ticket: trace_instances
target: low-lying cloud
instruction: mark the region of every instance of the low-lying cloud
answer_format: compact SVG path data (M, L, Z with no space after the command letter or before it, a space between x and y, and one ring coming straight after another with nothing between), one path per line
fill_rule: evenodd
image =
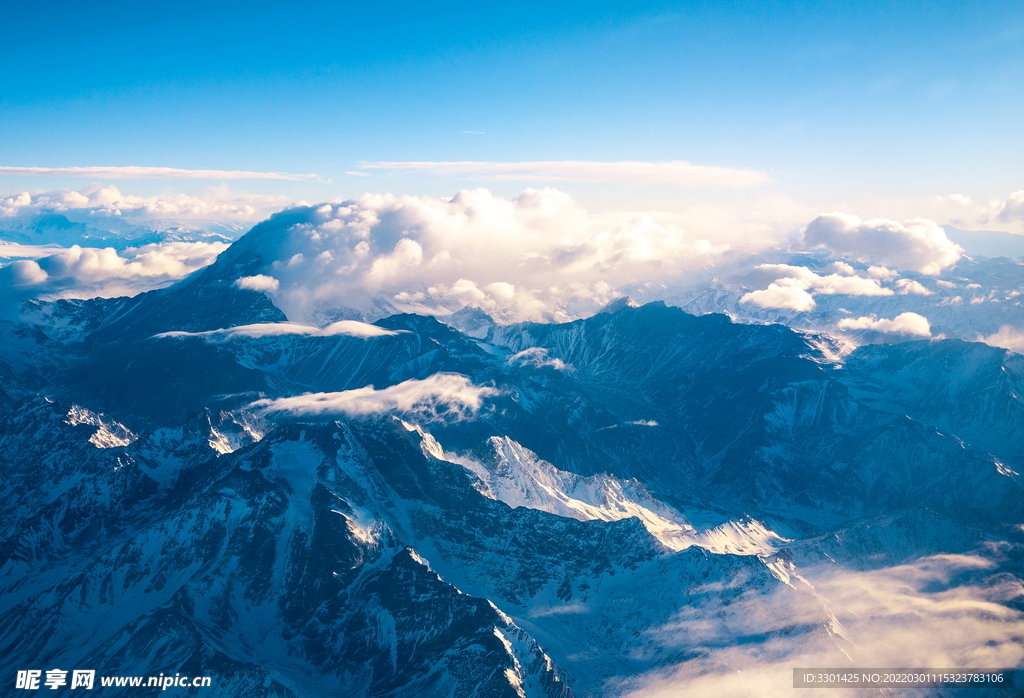
M998 219L1005 222L1016 221L1024 221L1024 190L1020 190L1009 195L1005 201L1001 203L997 216Z
M266 275L256 275L238 278L233 285L238 288L247 290L276 292L279 288L280 284L277 279Z
M1024 331L1015 328L1009 325L1002 325L997 332L987 335L978 335L976 341L983 342L992 346L1003 348L1018 353L1024 354Z
M889 278L888 269L881 267L873 267L875 278L867 278L856 275L852 267L841 262L831 266L839 272L822 276L805 267L782 264L762 264L755 267L746 277L746 281L759 285L771 280L767 288L753 291L742 296L740 302L754 305L764 308L787 309L799 312L811 311L816 305L813 294L864 296L893 296L894 290L882 286L879 278Z
M925 274L934 275L951 266L963 255L963 249L948 239L944 230L933 221L924 219L913 219L902 223L883 219L872 219L864 221L857 217L839 213L818 216L804 228L803 240L806 245L828 247L836 256L849 258L866 263L890 265L900 269L917 271Z
M904 565L866 572L821 569L804 572L810 586L797 581L795 590L785 587L767 597L753 590L734 600L683 608L674 621L653 634L665 646L692 654L694 658L665 671L650 674L639 680L643 687L628 692L629 698L657 698L682 695L713 696L720 698L792 696L793 667L1015 667L1024 662L1024 613L1008 605L1024 599L1024 586L1019 579L999 573L991 559L973 555L937 555ZM836 689L800 689L800 696L835 696ZM822 619L833 616L831 634L824 631ZM821 632L806 632L815 625L823 628Z
M310 416L338 415L357 416L394 413L416 417L426 421L454 421L468 418L480 410L485 398L501 394L493 387L475 385L463 374L439 373L422 380L412 379L378 390L370 386L348 391L329 393L313 393L284 398L262 400L251 403L250 408L269 415Z
M865 330L890 334L930 337L931 333L930 323L925 317L913 312L903 312L892 319L878 318L871 316L867 316L856 318L846 318L841 320L836 324L839 330Z
M112 248L89 248L76 245L36 259L21 259L0 266L0 298L40 297L44 299L110 297L130 295L166 285L210 264L229 246L225 243L187 242L170 242L125 249L120 252Z
M232 221L255 222L294 202L287 196L261 195L234 191L225 185L208 187L197 194L183 194L167 193L150 197L143 197L123 193L113 185L93 184L76 190L66 189L36 193L25 191L0 196L0 224L4 224L3 218L25 217L41 213L60 213L100 225L104 219L121 219L135 222L166 219Z
M411 162L368 162L360 164L363 169L426 173L437 176L454 176L485 179L548 182L626 183L648 185L659 185L683 188L742 188L755 187L768 181L767 175L761 172L725 167L695 165L685 161L654 162L632 161L603 162L587 161L483 162Z
M801 312L811 311L816 305L813 295L793 279L787 278L769 284L767 288L746 293L741 297L740 302L751 304L764 308L785 309Z
M162 287L212 263L227 246L225 241L242 233L248 225L291 203L288 197L238 193L225 186L208 187L197 194L163 194L147 198L122 193L117 187L94 184L75 190L67 189L32 193L25 191L0 197L0 253L0 299L16 301L31 297L46 299L127 296Z
M328 337L333 336L346 336L366 339L384 336L395 336L403 332L385 329L374 325L357 321L339 321L322 328L289 322L273 323L260 323L208 331L196 332L173 331L155 335L154 339L169 338L199 338L208 343L215 344L225 343L239 339L256 339L269 337L298 336Z
M509 357L507 361L511 366L524 366L534 368L551 368L561 371L568 371L573 370L572 366L555 357L550 356L549 349L542 347L530 347Z

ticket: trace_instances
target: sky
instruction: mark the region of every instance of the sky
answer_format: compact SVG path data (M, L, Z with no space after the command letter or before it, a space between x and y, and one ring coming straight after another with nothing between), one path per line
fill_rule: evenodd
M297 225L280 229L258 272L238 283L267 294L294 321L320 327L340 319L372 320L396 310L444 315L472 306L504 322L582 318L620 297L675 302L697 312L712 310L854 336L959 337L1024 348L1023 291L1009 267L989 276L957 265L963 257L1019 257L1024 237L1024 6L1019 2L609 2L429 3L257 2L25 3L3 8L0 98L0 301L127 295L165 286L208 265L249 227L290 206L310 204ZM723 282L735 297L731 307L689 306L693 287ZM50 224L47 213L66 214L75 226ZM787 255L815 250L819 261Z
M268 3L19 3L4 8L4 50L0 56L0 168L58 168L57 172L0 169L0 196L104 183L134 195L196 194L226 183L233 191L313 202L353 198L368 192L450 197L462 188L484 187L509 198L530 186L558 186L591 212L652 211L690 216L683 221L699 228L697 209L724 211L718 221L758 215L773 226L792 227L834 210L864 217L927 218L964 227L1022 231L1016 219L997 220L1000 203L1024 187L1024 130L1024 9L1019 2L639 2L625 3ZM63 168L170 168L203 172L63 170ZM265 173L317 176L269 179Z

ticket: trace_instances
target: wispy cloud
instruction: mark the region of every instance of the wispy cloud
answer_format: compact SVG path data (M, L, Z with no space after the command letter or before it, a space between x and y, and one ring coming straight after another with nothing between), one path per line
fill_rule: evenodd
M681 695L714 696L721 698L815 696L824 698L841 694L836 689L793 691L792 667L901 666L911 667L1018 666L1024 655L1019 639L1024 617L1017 607L1024 591L1019 579L1001 573L991 561L979 556L939 555L903 565L870 571L812 570L804 571L813 588L800 582L795 589L783 586L767 598L753 591L703 607L684 607L674 621L651 635L690 658L677 666L630 679L628 698L667 698ZM806 631L822 624L822 613L826 608L833 616L830 633Z
M0 176L20 176L75 177L105 179L260 179L287 180L300 180L323 179L319 174L295 174L275 172L262 172L227 170L184 169L163 167L127 166L99 167L26 167L0 166Z
M418 172L439 176L455 176L502 180L535 181L555 181L662 185L683 188L746 188L756 186L768 181L767 174L756 171L724 167L695 165L685 161L654 162L632 161L605 162L585 161L487 162L376 162L360 163L364 169Z
M265 413L297 416L340 415L355 416L394 413L417 416L430 421L447 421L468 418L482 407L484 398L500 394L495 388L475 385L466 377L458 374L439 373L422 380L412 379L376 391L372 386L342 392L305 394L292 397L256 401L249 406Z
M373 325L356 321L340 321L323 328L287 322L249 324L222 329L199 332L174 331L158 334L153 338L174 338L197 337L209 343L222 343L241 338L254 339L269 337L294 336L313 336L317 337L344 336L364 338L399 335L400 331L389 330Z

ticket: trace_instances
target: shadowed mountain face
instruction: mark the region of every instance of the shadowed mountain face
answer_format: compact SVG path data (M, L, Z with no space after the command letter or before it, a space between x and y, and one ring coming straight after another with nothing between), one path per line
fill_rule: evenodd
M1024 515L1020 479L1021 357L989 346L951 340L862 347L842 361L827 337L801 334L778 325L738 325L722 315L694 316L658 303L558 325L524 324L491 329L486 342L424 316L406 315L313 329L289 324L265 296L234 283L264 265L259 226L208 268L173 287L124 299L31 304L20 323L5 323L0 351L0 510L0 651L12 668L89 667L110 675L215 675L218 696L578 696L627 694L635 677L684 664L707 650L706 641L677 636L682 617L713 623L730 604L807 602L813 609L778 632L845 653L850 647L827 600L800 572L812 564L867 570L932 554L967 552L995 539L1017 546ZM722 646L769 642L774 636L724 633ZM1000 572L1019 574L1011 555ZM671 643L659 631L677 627Z

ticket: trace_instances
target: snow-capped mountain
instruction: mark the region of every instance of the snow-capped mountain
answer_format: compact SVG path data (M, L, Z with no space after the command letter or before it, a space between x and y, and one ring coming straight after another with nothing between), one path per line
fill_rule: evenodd
M469 311L447 325L430 316L388 313L371 324L335 315L316 325L292 323L251 280L269 265L288 221L280 218L239 240L213 264L171 287L127 298L27 303L0 328L0 461L3 465L0 656L16 667L87 666L112 674L210 673L223 696L619 696L644 687L642 680L725 649L797 640L850 660L858 642L838 618L843 610L806 570L874 570L930 556L999 549L986 571L1018 579L1023 505L1019 440L1024 432L1020 355L954 339L858 347L775 324L741 324L722 314L694 315L659 302L638 307L622 302L592 317L562 324L496 325ZM731 610L751 605L805 609L769 632L748 632L726 622Z
M815 294L813 307L766 307L751 301L751 294L768 285L756 268L738 273L727 273L710 283L684 289L649 289L641 286L622 290L637 301L657 298L695 314L724 313L746 322L776 322L805 330L829 332L858 343L911 341L927 337L946 337L973 341L995 334L1003 327L1024 327L1024 308L1021 304L1023 262L1019 259L964 257L940 274L925 275L909 271L899 273L886 269L877 286L868 286L853 293L840 291ZM826 255L778 253L761 258L759 264L780 269L775 274L781 276L811 272L821 275L832 274L833 261ZM928 321L922 329L895 328L881 331L858 318L893 319L905 313L915 313ZM839 277L838 281L865 278L870 266L853 263Z
M58 247L69 247L75 245L86 247L112 247L117 250L159 243L176 242L229 242L239 237L246 229L240 225L210 221L195 221L151 220L144 223L130 223L115 216L99 217L95 216L72 220L66 214L46 212L7 218L0 220L0 242L12 243L20 245L46 245Z

